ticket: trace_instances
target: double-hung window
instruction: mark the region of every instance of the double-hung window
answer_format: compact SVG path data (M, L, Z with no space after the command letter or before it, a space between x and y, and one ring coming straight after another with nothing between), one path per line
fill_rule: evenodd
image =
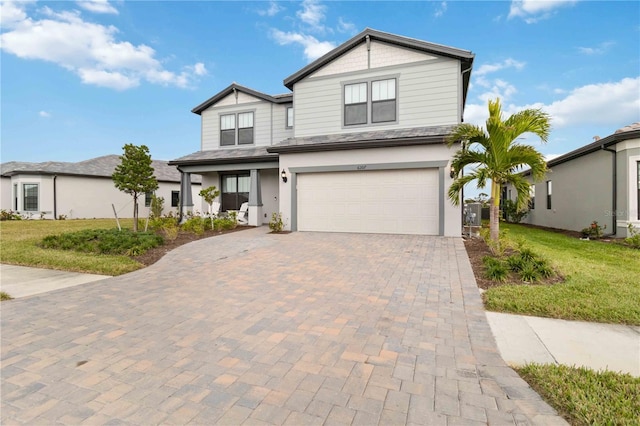
M395 122L397 119L397 78L389 78L378 80L369 80L365 82L359 82L344 85L344 126L372 124L390 122Z
M368 114L367 108L368 100L367 92L368 86L367 83L358 83L354 84L349 84L344 86L344 121L345 125L350 125L367 124Z
M535 209L535 185L531 185L530 188L530 197L529 206L531 210Z
M396 78L392 79L380 80L372 82L372 114L371 121L374 123L396 121Z
M547 209L551 209L552 207L552 181L546 181L547 191Z
M254 112L246 112L242 113L220 115L220 146L226 146L252 144L254 143Z
M23 184L23 210L28 211L38 211L38 184Z
M177 207L179 206L180 192L181 191L172 191L171 194L171 207Z

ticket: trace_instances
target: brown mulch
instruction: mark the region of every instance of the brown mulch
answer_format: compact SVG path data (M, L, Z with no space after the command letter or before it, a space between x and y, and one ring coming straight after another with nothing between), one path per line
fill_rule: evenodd
M189 232L179 232L177 237L173 240L165 239L165 243L161 246L149 250L138 256L132 256L131 258L147 266L154 264L168 252L180 246L200 239L213 237L221 235L240 231L252 228L248 226L239 226L234 229L217 231L209 230L200 235Z
M564 281L564 277L559 275L546 279L541 279L535 283L523 282L514 274L510 274L507 280L504 282L493 281L485 277L485 267L483 261L484 256L492 256L490 249L484 240L478 237L464 238L465 247L479 288L486 290L492 287L504 285L550 285L560 283ZM512 253L505 253L508 255Z

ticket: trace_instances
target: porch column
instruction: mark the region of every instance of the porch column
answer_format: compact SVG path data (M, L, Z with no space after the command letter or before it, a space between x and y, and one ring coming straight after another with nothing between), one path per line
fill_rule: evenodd
M192 195L192 187L191 182L190 173L181 171L180 204L180 212L181 222L184 218L184 215L188 212L192 211L193 206Z
M249 226L262 226L262 219L263 214L262 209L262 203L260 179L260 174L258 169L250 169L250 185L249 198L248 221Z

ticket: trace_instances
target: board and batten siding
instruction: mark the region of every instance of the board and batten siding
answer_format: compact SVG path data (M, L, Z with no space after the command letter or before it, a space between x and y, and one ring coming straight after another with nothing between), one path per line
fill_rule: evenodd
M201 113L202 127L202 151L218 149L220 136L220 115L224 114L253 111L254 113L254 146L271 145L271 103L251 97L254 101L252 102L222 106L215 105L207 109Z
M397 66L372 69L361 72L334 75L315 78L307 78L295 84L295 136L299 137L330 134L360 132L370 130L380 130L454 124L459 123L459 84L460 62L453 59L440 58L419 62L414 62ZM389 76L398 76L398 121L394 123L347 127L342 127L342 83L379 77L384 78Z

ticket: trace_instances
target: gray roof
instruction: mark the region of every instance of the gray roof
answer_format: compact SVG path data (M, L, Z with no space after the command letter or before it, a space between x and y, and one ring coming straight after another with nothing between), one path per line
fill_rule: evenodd
M224 148L213 150L199 151L168 162L171 165L209 164L241 163L278 160L278 155L269 153L266 146L259 146L257 147Z
M279 104L289 103L293 102L293 93L284 94L280 94L272 96L249 88L238 84L234 82L224 89L191 110L191 112L200 115L205 110L235 91L239 91L269 102Z
M268 148L268 152L274 153L287 152L303 152L381 147L389 147L407 145L416 145L440 143L444 143L447 136L455 126L437 126L370 131L351 133L346 133L294 138L289 138Z
M361 44L366 42L367 39L381 41L386 43L435 55L453 58L461 61L461 70L463 78L463 106L465 103L472 66L475 55L470 51L401 36L376 30L367 27L365 30L295 73L284 79L283 84L292 91L295 83L301 80L334 60L346 52Z
M22 162L17 162L13 161L0 164L0 175L5 176L10 176L18 174L74 175L80 176L105 177L111 178L116 166L121 163L120 155L109 155L78 162L44 162L40 163ZM169 165L168 162L160 160L152 160L152 164L156 178L160 181L167 182L180 182L180 173L175 166ZM200 177L194 175L191 181L195 183L199 182Z

